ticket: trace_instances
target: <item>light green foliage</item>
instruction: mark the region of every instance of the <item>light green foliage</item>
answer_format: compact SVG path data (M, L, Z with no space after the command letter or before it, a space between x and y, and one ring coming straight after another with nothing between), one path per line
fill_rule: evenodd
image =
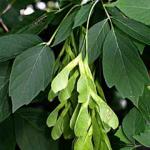
M75 135L78 137L86 135L88 129L90 125L91 121L88 110L88 107L84 104L82 104L82 105L79 112L78 117L77 117L74 129Z
M52 82L52 86L51 84L53 92L56 93L66 88L68 84L68 80L70 72L71 72L78 63L80 58L80 54L79 56L70 62L60 73L56 76Z
M67 65L56 77L52 82L52 90L54 90L58 92L58 96L60 101L60 105L62 104L69 106L68 109L72 110L68 104L70 100L72 91L75 90L78 92L78 100L76 100L76 105L75 109L72 113L70 121L70 126L69 128L67 124L69 120L68 119L69 116L67 116L67 122L65 122L65 116L67 115L62 115L65 110L65 108L62 113L57 120L57 117L58 113L57 108L52 112L48 118L47 123L49 127L54 126L52 130L52 135L53 139L58 139L62 134L65 135L64 129L64 125L67 126L67 131L68 137L71 137L71 130L73 130L75 135L77 138L74 144L74 149L79 149L83 150L90 149L88 150L94 149L95 146L97 148L95 149L100 149L111 150L111 148L105 129L106 127L102 128L101 122L105 124L105 126L110 127L114 129L116 129L118 125L118 119L117 117L111 109L104 101L104 100L97 95L96 85L95 85L92 74L88 65L87 60L83 61L82 59L83 58L78 56ZM95 126L95 122L92 121L91 111L95 111L98 117L96 118L99 125ZM69 79L70 70L71 71L73 71L74 66L78 64L79 72L75 71ZM96 133L98 129L99 129L100 134L97 134L98 138L96 141L95 137L96 137ZM92 139L95 139L96 145L93 144ZM80 76L77 80L77 76L80 72ZM76 60L78 60L77 63L72 63ZM62 81L64 84L59 85ZM77 88L75 85L76 81L77 83ZM90 107L91 103L92 103L93 107ZM96 132L95 131L96 126L97 128ZM68 131L70 131L70 134L68 134ZM101 137L103 137L103 140L101 140ZM64 79L64 75L65 73L65 77ZM101 141L97 141L98 139ZM74 65L71 64L76 64ZM90 131L90 136L89 134Z

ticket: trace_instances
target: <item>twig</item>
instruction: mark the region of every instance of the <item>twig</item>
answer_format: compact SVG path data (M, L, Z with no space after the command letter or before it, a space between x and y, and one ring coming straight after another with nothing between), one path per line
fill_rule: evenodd
M0 20L0 25L5 32L9 32L9 29L8 28L4 23L1 17Z

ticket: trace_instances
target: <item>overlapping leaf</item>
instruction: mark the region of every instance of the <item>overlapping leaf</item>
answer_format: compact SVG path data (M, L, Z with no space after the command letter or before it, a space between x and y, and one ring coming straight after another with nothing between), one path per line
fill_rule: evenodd
M63 41L71 34L74 21L74 18L77 12L77 10L75 10L73 11L65 17L61 23L57 32L54 40L53 45L54 46L62 42Z
M109 87L115 86L122 96L131 99L136 106L137 104L138 99L142 94L144 89L144 85L148 83L149 81L149 77L146 68L141 59L136 48L133 44L128 37L122 35L117 31L111 30L108 35L105 41L103 51L103 71L105 79Z
M38 36L30 34L11 34L13 35L8 35L0 37L0 62L5 61L9 59L13 58L17 55L21 53L29 48L30 48L40 43L41 43L41 39Z
M146 124L144 119L143 118L143 117L139 111L135 108L134 108L131 110L130 111L125 118L124 117L122 128L123 126L123 131L129 140L133 143L135 143L135 141L133 137L133 136L138 134L142 132L143 130L144 132L145 126Z
M58 148L57 144L53 141L51 139L49 135L48 137L48 130L46 130L45 119L46 121L47 113L42 110L38 109L25 109L20 111L18 111L15 115L15 119L14 117L15 123L15 130L16 140L19 147L23 150L31 150L35 149L40 150L58 149ZM39 124L44 124L41 126L39 125L37 129L37 125ZM24 115L21 114L23 113ZM32 116L32 120L31 118Z
M89 63L90 63L94 62L99 56L101 54L102 50L103 43L109 30L108 20L107 19L102 21L101 21L92 26L89 30L88 37L88 47Z
M0 63L0 122L6 119L11 113L11 105L10 100L8 96L8 87L9 79L10 71L9 62L4 62L6 63Z
M0 139L0 148L3 150L15 150L16 144L15 138L15 134L13 126L13 118L9 117L9 118L5 120L5 121L0 124L0 136L1 134Z
M136 20L146 24L149 25L150 25L150 18L149 20L150 12L150 1L148 0L138 0L138 3L137 0L118 0L116 4L117 7L124 13L129 17Z
M80 26L87 21L89 14L92 4L90 2L89 4L81 6L81 7L78 11L75 17L75 19L74 23L73 28L75 28L79 26Z
M123 17L115 17L112 19L114 24L123 31L130 36L135 39L138 40L138 41L148 45L150 45L150 28L143 24L136 21L132 20L128 18L126 18L122 16Z
M11 74L10 81L9 94L12 98L13 107L13 111L14 111L25 104L29 104L38 93L46 88L51 79L53 71L54 60L54 56L53 53L49 47L45 45L38 45L36 46L31 48L26 51L17 57L14 62Z

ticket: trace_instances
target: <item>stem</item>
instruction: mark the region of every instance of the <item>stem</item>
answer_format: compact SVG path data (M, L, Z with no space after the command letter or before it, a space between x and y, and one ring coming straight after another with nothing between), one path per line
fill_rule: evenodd
M72 11L74 9L80 5L76 5L72 7L63 19L56 30L55 31L51 38L50 39L47 43L48 46L51 44L57 33L61 25L68 16Z
M92 6L90 11L88 17L86 28L86 34L85 38L86 42L86 58L85 58L88 63L88 30L91 16L94 8L99 1L100 0L96 0Z
M74 34L72 32L71 39L72 45L75 51L75 55L77 55L77 49L75 41Z
M1 17L0 20L0 24L2 28L4 31L5 32L9 32L9 29L8 28L4 23Z
M11 9L12 5L17 1L15 0L13 0L9 3L11 4L8 4L1 14L2 16L4 14Z
M69 4L64 7L60 9L56 12L56 14L59 13L64 10L70 6L72 5L70 4Z
M114 30L113 24L110 16L103 2L101 0L102 4L102 5L104 9L104 10L109 21L113 30Z

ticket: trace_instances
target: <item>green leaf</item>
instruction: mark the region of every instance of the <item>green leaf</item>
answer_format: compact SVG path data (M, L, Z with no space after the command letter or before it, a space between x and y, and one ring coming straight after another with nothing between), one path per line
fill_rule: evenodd
M78 71L75 71L75 72L70 78L68 82L68 84L66 88L61 91L60 92L58 96L58 97L61 102L64 101L65 101L70 98L76 82L76 80L79 74Z
M52 130L51 135L54 140L56 140L60 138L63 132L63 117L60 116L57 121L55 125Z
M52 46L56 46L57 45L63 41L67 38L69 38L67 37L71 34L74 21L74 17L75 17L77 11L75 10L72 12L64 18L60 25L55 37L54 41Z
M143 24L136 21L132 20L128 18L122 17L113 17L113 19L112 19L114 24L123 31L130 36L135 39L139 41L140 42L150 45L150 28Z
M85 102L89 101L90 97L89 88L88 89L87 79L85 74L81 74L81 75L77 83L77 90L79 94L78 97L78 102L81 103L87 103Z
M145 89L142 96L139 98L138 107L143 116L146 120L146 121L150 123L150 91L147 86L146 88L145 86Z
M80 59L80 55L73 60L64 68L63 69L58 75L57 73L57 75L53 80L51 86L52 89L54 93L56 93L66 88L68 84L68 80L70 72L71 72L78 63Z
M23 111L17 111L15 114L15 130L16 140L18 145L21 150L31 150L35 149L37 150L41 150L58 149L57 143L53 142L49 136L48 135L48 131L45 124L46 119L48 113L41 110L30 109L30 111L27 110L29 109L23 109ZM41 122L44 123L45 126L40 126ZM39 124L39 126L37 129L37 124ZM21 114L24 113L24 115ZM31 119L32 116L32 121ZM40 127L40 130L39 128Z
M54 100L53 99L59 94L53 92L52 88L49 92L48 97L48 99L50 102Z
M93 99L97 104L98 105L97 112L98 112L100 117L102 121L110 127L113 127L111 128L115 129L117 128L119 123L118 119L116 115L108 105L96 94L92 91L91 90L91 95Z
M15 150L16 144L15 138L14 127L13 122L13 118L9 117L9 118L5 120L5 121L0 124L0 149L3 150Z
M144 131L146 123L145 125L145 121L142 116L140 112L135 108L131 109L130 111L125 117L123 121L122 127L123 131L129 140L133 143L136 141L134 139L133 136L142 132L143 131Z
M0 37L0 62L5 61L9 59L11 59L15 57L15 56L28 49L29 48L30 48L42 42L40 38L38 36L30 34L11 34L13 35L8 35Z
M150 25L150 18L149 20L150 12L150 1L148 0L138 0L138 3L137 0L118 0L116 4L117 7L126 15L131 18L146 24L149 25Z
M0 17L7 6L8 4L8 0L0 0L1 5L0 6Z
M74 129L74 128L76 121L77 118L80 110L80 105L78 103L74 111L70 121L70 128L73 129Z
M135 135L134 137L138 142L146 147L150 147L150 129L146 129L148 130L144 130L144 132L142 132L138 135Z
M91 118L90 118L87 106L84 104L82 104L82 105L79 112L78 117L77 117L74 129L75 134L77 137L84 136L85 136L89 127L91 123Z
M90 4L82 5L81 7L78 11L75 17L75 19L74 23L73 28L75 28L79 26L80 26L87 21L89 14L89 13L91 9L92 3L88 3Z
M145 44L136 42L134 42L135 46L136 46L140 53L140 54L144 54L143 53L145 47Z
M97 120L101 119L98 117L96 117L95 113L92 118L93 133L94 149L95 150L101 150L99 149L106 150L112 150L111 147L110 143L105 130L102 128L102 125L100 121L98 122Z
M89 132L84 136L80 137L77 139L76 140L74 144L74 150L94 150L92 142L92 138L91 131L89 128Z
M64 6L68 4L68 3L77 4L81 3L81 0L75 0L77 1L71 0L58 0L60 5L60 6Z
M42 31L48 27L48 24L50 24L54 18L55 14L54 16L54 13L49 13L45 14L45 13L39 16L39 14L34 13L33 15L27 16L26 17L23 22L22 22L17 26L19 26L16 30L15 28L17 34L18 33L27 33L38 34L42 32Z
M99 56L101 54L102 50L103 43L105 39L107 34L109 31L109 27L108 20L106 19L104 20L99 22L94 25L89 29L88 38L88 49L89 59L89 63L93 63Z
M55 125L57 121L58 113L57 107L55 110L51 112L47 120L47 123L48 127L51 127Z
M15 112L15 116L16 115L23 119L27 121L30 125L38 130L43 131L46 127L45 121L46 121L48 114L47 112L41 109L37 108L35 108L37 109L33 108L27 107L29 108L22 108Z
M119 32L111 30L108 35L105 41L103 51L103 70L104 76L108 86L110 87L115 86L120 93L122 97L129 98L136 106L137 104L138 99L142 94L144 89L144 85L148 83L149 81L149 77L145 66L141 59L135 46L127 37L122 35Z
M12 98L13 108L13 112L25 104L29 104L39 93L41 91L45 90L51 79L53 71L54 60L54 56L51 50L48 46L44 45L38 45L36 46L31 48L24 52L15 59L12 69L10 80L9 94Z
M0 122L1 122L7 118L11 113L11 104L10 100L8 96L8 87L9 79L10 71L9 62L4 62L6 63L0 63Z
M64 118L63 131L64 140L65 139L70 139L74 138L74 133L72 129L71 131L70 124L70 117L69 113L67 113Z
M65 117L66 116L69 109L70 105L67 105L62 112L55 124L55 125L52 130L51 135L54 140L56 140L60 138L63 133L64 129L64 125L65 121L64 123Z
M130 142L125 135L123 131L121 125L115 134L115 136L116 136L123 142L127 144L130 144Z
M134 147L123 147L125 148L121 148L120 150L134 150Z

